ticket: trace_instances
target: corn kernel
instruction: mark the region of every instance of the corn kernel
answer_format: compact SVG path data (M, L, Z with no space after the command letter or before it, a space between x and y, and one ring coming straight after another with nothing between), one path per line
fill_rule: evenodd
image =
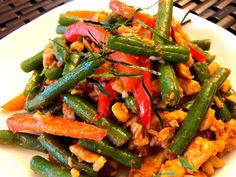
M121 122L126 122L128 120L130 116L129 111L124 103L118 102L116 102L112 107L112 109L111 107L113 113L117 119Z
M70 45L70 50L72 51L76 51L81 52L84 48L84 44L78 41L74 42Z
M103 167L107 160L102 156L101 155L93 165L93 169L94 171L98 171Z

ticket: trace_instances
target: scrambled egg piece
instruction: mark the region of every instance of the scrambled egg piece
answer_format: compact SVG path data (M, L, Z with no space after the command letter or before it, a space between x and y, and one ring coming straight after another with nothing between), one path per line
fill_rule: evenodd
M179 84L186 94L187 95L192 95L196 94L200 91L201 87L199 83L200 82L198 82L194 80L186 79L178 78L178 82Z
M215 116L215 110L210 108L209 108L201 124L199 129L201 130L199 131L203 131L209 129L213 124L216 119Z
M218 157L216 156L212 156L209 160L204 163L201 168L203 172L207 174L208 175L213 175L215 172L214 168L220 168L224 166L224 162Z
M162 172L174 172L175 174L175 175L171 177L184 177L184 176L187 172L185 168L183 167L178 159L174 159L172 160L167 160L164 165L163 163L161 166L160 172L159 170L160 174ZM159 177L166 177L169 175L162 175Z
M190 68L186 65L183 63L179 63L177 64L176 65L176 70L179 76L183 77L181 78L189 79L193 79L194 76L191 75Z
M177 121L178 124L183 122L184 118L186 117L187 113L180 109L179 110L175 110L171 112L167 111L160 111L159 113L163 120L164 124L164 126L171 126L172 123L170 122Z
M156 153L155 153L148 156L143 159L142 164L140 169L131 169L129 173L129 177L153 177L153 174L157 173L160 168L161 165L165 159L165 156L163 151L160 152Z
M215 156L218 152L222 152L224 150L225 146L225 144L223 140L210 141L201 137L196 137L186 150L184 154L184 158L194 167L197 169L199 169L203 163L207 161L210 157Z

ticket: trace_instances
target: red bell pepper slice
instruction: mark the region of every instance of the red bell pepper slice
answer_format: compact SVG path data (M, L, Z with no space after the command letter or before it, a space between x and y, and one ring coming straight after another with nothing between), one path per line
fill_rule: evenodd
M110 53L110 57L115 61L125 62L131 64L135 65L139 65L139 57L138 57L131 55L120 52L115 52L111 54ZM133 91L134 88L136 88L140 81L139 78L133 78L125 77L121 77L120 79L123 85L125 90L129 92L132 91ZM131 74L135 74L139 73L139 71L135 69L129 68L129 67L118 64L116 64L115 67L118 71L118 72L122 74L122 73Z
M54 116L50 114L42 115L41 113L38 113L34 114L28 114L16 115L11 117L7 119L7 125L9 129L10 130L14 132L27 131L32 131L36 133L46 132L47 133L59 136L66 136L74 138L84 138L93 140L100 141L106 136L107 132L107 130L99 128L95 126L81 122L73 120L68 119L64 119L60 117Z
M194 46L193 47L190 43L188 46L192 55L196 60L200 62L204 62L206 59L206 57L195 49Z
M152 32L148 30L143 27L141 27L139 31L135 33L139 35L141 39L142 39L146 38L151 39L152 35Z
M96 120L100 119L102 115L103 116L108 117L111 115L110 106L111 102L118 96L118 92L116 92L116 91L112 89L112 84L115 80L113 79L109 81L106 85L104 89L105 89L105 90L109 95L109 97L106 96L102 93L99 94L98 103L98 114L92 119Z
M129 18L133 17L133 16L136 11L136 9L135 8L117 0L111 0L109 6L110 9L118 14L119 14L127 18Z
M110 34L109 32L106 32L104 28L98 26L88 25L84 23L78 22L69 26L66 31L64 35L65 39L70 42L74 42L77 41L78 37L81 36L89 36L91 39L92 40L97 43L98 42L105 42Z
M148 128L150 127L151 120L153 115L152 104L151 106L151 101L148 95L143 87L141 82L139 82L139 84L137 88L133 91L134 97L137 103L138 108L138 112L139 116L140 117L143 124L144 125ZM151 75L150 73L143 71L141 73L143 77L144 81L144 83L150 94L152 94ZM141 65L148 68L151 68L151 64L150 60L146 58L146 60L145 61L144 57L140 57Z
M154 28L155 24L155 18L149 14L136 12L136 10L135 8L117 0L111 0L109 6L110 9L116 13L122 15L124 17L128 18L132 18L132 17L136 18L140 20L152 28Z
M138 12L134 14L134 18L137 18L138 19L147 25L152 28L154 28L156 21L154 17L150 15L145 13L140 13Z

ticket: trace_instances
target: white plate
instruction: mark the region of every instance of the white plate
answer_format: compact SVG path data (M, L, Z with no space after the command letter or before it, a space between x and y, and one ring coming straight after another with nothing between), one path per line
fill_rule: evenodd
M108 10L108 0L104 0L100 1L96 0L83 0L71 2L57 8L45 14L2 39L0 43L0 52L1 56L0 61L0 81L1 85L0 98L0 105L1 105L13 97L22 92L27 81L30 75L25 73L20 70L20 62L33 55L40 50L52 39L56 36L55 31L59 14L71 10L81 9L86 10ZM189 35L190 39L199 39L208 38L212 39L211 53L217 56L216 60L224 66L232 69L231 75L230 77L233 87L236 88L236 69L232 67L236 65L235 59L236 53L235 47L236 41L236 37L232 34L214 24L194 15L190 15L187 17L192 19L192 23L185 26L184 29ZM29 162L32 156L40 153L33 151L7 146L0 145L0 177L31 177L36 176L30 169ZM215 177L228 176L226 177L234 176L234 169L236 166L236 150L227 155L225 159L226 164L224 168L218 171ZM139 0L134 1L130 0L126 0L127 3L139 7L149 7L157 0L151 0L147 1ZM0 111L0 129L7 129L5 122L7 115ZM179 9L175 8L174 13L175 18L181 20L186 12ZM148 10L151 14L155 14L157 7Z

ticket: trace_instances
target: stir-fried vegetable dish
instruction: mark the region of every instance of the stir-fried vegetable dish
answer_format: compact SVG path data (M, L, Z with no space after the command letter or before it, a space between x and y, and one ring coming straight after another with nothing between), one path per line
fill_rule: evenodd
M30 162L31 169L40 176L47 177L92 177L119 176L121 172L130 177L164 177L168 176L179 177L207 177L215 174L215 170L224 166L223 156L236 148L236 93L233 89L228 78L230 70L219 65L215 60L215 56L209 53L211 43L209 39L192 40L181 27L187 23L176 21L172 14L173 8L173 0L159 0L158 13L150 16L141 9L129 6L117 0L110 0L109 8L112 12L98 11L68 11L60 15L56 31L59 35L54 39L50 39L46 47L30 58L23 61L20 66L23 71L32 75L21 94L1 107L5 111L16 111L24 109L23 113L14 114L6 120L9 130L0 130L0 144L9 144L43 152L48 154L48 159L35 155Z

